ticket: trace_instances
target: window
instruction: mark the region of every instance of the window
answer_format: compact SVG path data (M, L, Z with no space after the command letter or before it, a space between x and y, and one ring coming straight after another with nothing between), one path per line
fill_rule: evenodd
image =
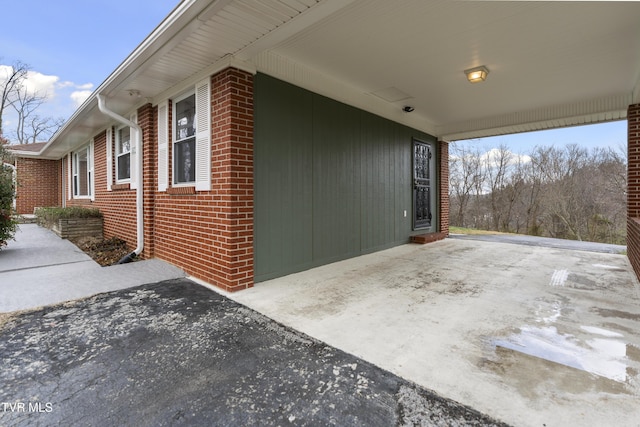
M92 196L93 162L90 144L77 151L72 153L72 164L73 196L80 198L87 197L87 198Z
M168 191L171 186L180 187L194 187L194 191L211 191L211 91L210 78L196 84L192 91L184 95L158 105L158 126L157 130L158 144L157 160L158 164L158 191ZM136 167L134 162L131 167Z
M173 115L174 119L174 126L173 163L173 180L174 184L188 184L195 183L196 143L196 115L195 94L191 94L175 102Z
M116 136L116 178L118 182L126 181L130 179L131 175L131 166L130 162L131 152L131 130L129 126L118 129Z

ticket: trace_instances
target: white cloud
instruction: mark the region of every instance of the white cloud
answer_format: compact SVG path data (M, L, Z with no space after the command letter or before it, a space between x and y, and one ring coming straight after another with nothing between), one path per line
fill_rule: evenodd
M490 165L497 165L501 155L501 148L493 148L482 154L482 160ZM509 165L515 165L519 163L525 164L531 162L531 157L527 155L518 154L508 150L506 154L508 160L507 163Z
M45 97L47 101L52 101L57 95L61 95L62 98L71 99L75 108L79 107L88 97L92 92L94 85L93 83L78 84L67 80L61 82L60 77L53 75L48 75L35 71L28 71L23 83L24 86L30 94L36 93L40 96ZM6 65L0 65L0 80L6 79L13 70L12 66ZM72 90L71 94L68 90Z
M82 105L83 102L90 96L93 91L94 84L92 83L78 84L72 83L73 88L76 89L69 96L73 101L76 108Z
M59 80L59 76L47 75L34 71L29 71L24 82L24 86L27 91L32 94L36 93L40 96L43 96L50 100L55 97L56 84Z
M74 86L78 89L83 90L92 90L94 86L94 84L92 83L86 83L84 84Z
M48 75L35 71L28 71L23 81L23 86L29 94L34 94L34 93L47 99L52 99L55 97L57 84L60 78L58 76ZM0 80L6 80L13 71L13 67L8 65L0 65Z
M76 107L78 107L91 95L92 91L93 90L80 90L72 92L70 96L76 105Z

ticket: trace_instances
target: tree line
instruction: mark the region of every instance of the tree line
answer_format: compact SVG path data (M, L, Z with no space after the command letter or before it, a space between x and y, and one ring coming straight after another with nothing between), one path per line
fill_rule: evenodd
M562 148L551 146L537 146L528 154L514 154L504 144L487 152L467 143L452 143L450 149L449 179L450 205L450 224L455 226L575 240L579 240L626 245L626 193L627 165L626 152L621 149L605 148L587 149L572 143Z

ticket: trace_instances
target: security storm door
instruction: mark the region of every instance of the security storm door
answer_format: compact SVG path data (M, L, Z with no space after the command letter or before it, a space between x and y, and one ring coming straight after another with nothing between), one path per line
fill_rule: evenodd
M413 229L420 229L431 227L432 217L431 195L433 181L431 177L433 166L433 148L431 144L425 143L417 140L413 140Z

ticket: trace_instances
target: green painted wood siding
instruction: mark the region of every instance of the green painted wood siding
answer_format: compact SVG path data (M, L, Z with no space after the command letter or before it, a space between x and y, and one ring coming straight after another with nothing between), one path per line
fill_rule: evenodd
M436 144L431 136L259 73L255 78L254 181L254 258L255 280L260 281L331 262L406 243L412 233L412 137Z

